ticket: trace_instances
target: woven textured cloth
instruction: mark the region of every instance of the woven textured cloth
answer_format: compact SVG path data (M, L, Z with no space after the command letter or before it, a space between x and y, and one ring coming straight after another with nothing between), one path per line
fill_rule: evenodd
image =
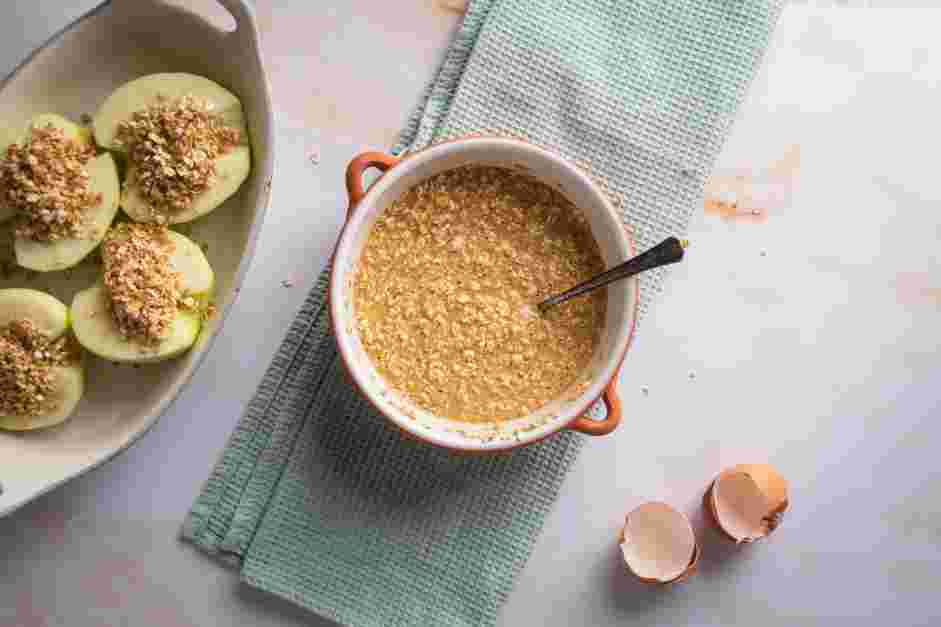
M351 627L493 625L582 444L582 436L565 432L511 454L488 457L463 457L400 438L346 382L330 330L324 295L328 276L324 273L307 299L185 523L182 535L205 551L222 556L239 568L242 580ZM414 150L451 137L485 133L522 137L568 157L594 176L621 208L641 250L685 230L691 211L699 205L704 182L770 37L782 0L472 0L445 59L404 131L395 152ZM641 280L641 316L646 313L663 277L653 271Z

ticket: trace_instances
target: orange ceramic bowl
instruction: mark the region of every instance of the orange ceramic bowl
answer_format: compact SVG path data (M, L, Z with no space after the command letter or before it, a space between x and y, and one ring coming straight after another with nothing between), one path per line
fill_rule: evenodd
M590 366L591 384L581 393L557 399L534 412L518 419L489 423L464 423L438 417L418 407L385 383L361 345L355 325L352 288L356 267L371 227L386 207L412 186L439 173L466 165L488 165L518 169L557 189L584 211L608 268L635 255L633 242L607 197L587 175L560 156L525 142L507 138L475 137L439 144L400 159L378 152L365 153L354 158L348 168L349 214L335 251L329 295L333 328L341 357L356 388L399 429L430 444L465 452L484 452L504 450L533 443L565 428L592 435L605 435L616 429L622 417L616 390L619 369L629 347L635 325L638 301L638 285L635 278L608 285L607 314L598 349ZM603 420L593 420L583 415L597 399L603 399L608 413ZM362 180L365 169L378 168L384 174L365 192Z

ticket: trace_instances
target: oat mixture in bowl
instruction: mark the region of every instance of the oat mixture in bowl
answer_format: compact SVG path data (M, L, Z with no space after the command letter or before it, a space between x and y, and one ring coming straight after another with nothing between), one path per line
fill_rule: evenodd
M360 259L354 285L357 330L365 350L383 377L418 406L436 415L458 421L481 422L519 419L571 390L586 387L588 367L602 329L607 295L604 291L557 306L544 317L532 305L604 270L601 254L582 212L558 191L524 173L490 166L465 166L433 176L406 192L386 209L373 226Z
M329 285L331 321L341 362L354 386L379 412L399 429L429 444L466 452L488 452L528 445L565 428L596 436L610 433L620 424L621 413L616 391L617 375L632 335L638 300L636 279L624 281L541 316L535 306L541 300L635 255L630 235L607 197L584 172L557 155L520 140L477 136L443 143L399 159L382 153L363 153L352 160L345 177L350 198L349 213L335 251ZM363 185L363 172L373 167L385 172L366 192ZM601 399L604 409L587 416L585 411Z

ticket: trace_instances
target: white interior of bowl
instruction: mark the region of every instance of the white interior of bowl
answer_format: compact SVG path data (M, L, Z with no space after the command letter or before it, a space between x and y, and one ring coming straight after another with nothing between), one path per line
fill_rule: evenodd
M338 244L331 290L331 304L339 348L357 384L376 406L404 429L428 441L448 447L469 450L491 450L507 448L536 440L562 427L587 409L616 374L621 359L627 348L634 322L637 294L636 279L609 285L606 323L590 371L592 383L583 393L559 399L523 418L497 423L462 423L437 417L419 408L386 384L365 353L356 330L351 289L357 263L371 227L385 208L409 188L438 173L470 164L500 166L521 170L558 189L586 214L607 268L616 265L633 255L632 244L622 223L608 200L586 175L558 156L527 143L502 138L474 138L439 145L411 155L379 179L355 209Z
M192 238L208 245L207 255L217 277L215 301L221 313L205 328L195 348L180 359L162 365L137 368L116 365L88 357L86 394L73 418L61 426L43 431L16 434L0 431L0 515L11 511L31 498L113 456L148 429L177 394L204 355L242 279L267 202L272 165L271 144L273 122L266 81L258 52L257 33L249 13L238 0L226 0L239 22L236 32L222 32L200 17L157 0L115 0L111 6L103 5L63 31L21 65L0 89L0 125L23 128L34 113L56 112L78 121L83 114L93 114L112 90L128 80L150 73L176 71L204 75L224 85L239 96L246 114L253 154L253 171L238 193L207 217L191 224ZM21 271L0 280L0 287L28 287L48 291L70 305L74 293L91 285L97 279L98 269L86 264L72 271L30 277ZM0 225L2 254L9 254L9 225Z

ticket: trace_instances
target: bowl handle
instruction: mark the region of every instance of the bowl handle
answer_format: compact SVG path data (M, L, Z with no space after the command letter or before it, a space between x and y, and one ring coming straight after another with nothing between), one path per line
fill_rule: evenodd
M363 175L369 168L376 168L383 173L398 164L401 159L381 152L364 152L354 157L348 165L346 175L346 185L348 193L349 203L347 214L348 220L357 204L362 200L366 193L363 183Z
M594 420L584 416L577 417L568 424L567 428L587 435L596 436L606 435L618 428L622 418L621 403L617 391L618 376L614 376L602 395L607 414L604 420Z

